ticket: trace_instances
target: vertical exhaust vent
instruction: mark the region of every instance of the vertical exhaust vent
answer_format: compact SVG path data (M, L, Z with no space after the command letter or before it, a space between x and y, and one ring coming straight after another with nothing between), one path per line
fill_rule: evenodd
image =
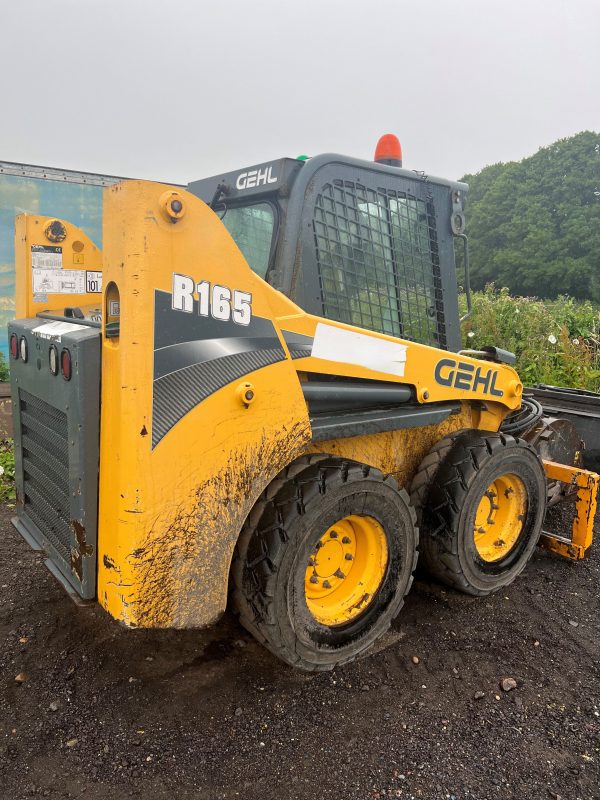
M19 402L21 419L24 503L26 512L65 560L69 561L72 536L69 511L69 475L67 419L66 414L21 389Z

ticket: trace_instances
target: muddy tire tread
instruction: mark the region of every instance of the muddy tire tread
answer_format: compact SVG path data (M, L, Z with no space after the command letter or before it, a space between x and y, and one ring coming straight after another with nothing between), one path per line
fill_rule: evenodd
M459 496L456 487L466 492L475 473L479 471L491 455L503 449L516 447L534 452L525 441L502 433L480 432L480 441L470 444L464 444L465 430L455 433L439 441L423 460L416 473L411 485L411 500L417 511L417 516L421 536L420 563L430 575L442 583L472 596L488 596L492 590L475 588L466 578L460 563L457 544L453 537L438 535L446 526L446 520L454 520L460 512ZM448 474L442 486L446 501L435 509L438 525L424 524L423 511L428 501L429 491L443 463ZM500 578L494 591L513 582L528 564L526 559L516 572L511 570L504 581Z
M287 541L287 530L293 517L304 514L307 505L315 503L336 483L345 483L353 478L370 477L392 486L399 493L410 510L412 523L416 524L416 513L410 504L409 493L399 489L394 478L366 465L327 456L307 456L294 462L279 474L261 495L242 529L234 554L231 571L232 581L230 604L240 623L260 642L276 656L307 671L324 671L353 661L360 653L347 654L336 659L328 658L321 663L308 662L299 653L291 654L288 646L283 643L277 620L271 615L274 579L283 553L282 543ZM412 575L416 565L418 553L415 546L410 579L406 590L387 627L400 611L413 580ZM249 561L248 552L251 541L261 552L262 557ZM252 584L253 590L248 593L248 583ZM418 532L415 525L415 536L418 544Z

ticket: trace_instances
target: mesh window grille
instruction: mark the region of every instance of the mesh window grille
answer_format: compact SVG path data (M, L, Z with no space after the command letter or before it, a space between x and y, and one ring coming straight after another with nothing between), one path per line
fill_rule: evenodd
M263 278L265 277L268 267L274 228L274 214L272 206L267 203L259 203L248 206L228 208L223 218L223 223L240 249L253 271Z
M313 221L319 274L325 317L411 340L442 347L446 346L443 301L433 203L403 192L386 189L372 189L356 182L337 180L325 185L316 200Z

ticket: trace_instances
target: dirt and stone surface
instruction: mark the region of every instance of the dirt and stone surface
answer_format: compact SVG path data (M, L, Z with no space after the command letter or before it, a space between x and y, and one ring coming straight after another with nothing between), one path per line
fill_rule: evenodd
M14 800L28 797L169 800L240 798L245 800L418 798L452 800L497 798L587 800L600 798L600 545L596 545L589 560L575 565L539 551L518 581L506 591L481 601L418 579L393 630L369 658L327 674L304 675L279 663L248 636L229 615L209 631L132 631L123 629L98 607L76 607L9 523L7 510L0 517L0 798Z

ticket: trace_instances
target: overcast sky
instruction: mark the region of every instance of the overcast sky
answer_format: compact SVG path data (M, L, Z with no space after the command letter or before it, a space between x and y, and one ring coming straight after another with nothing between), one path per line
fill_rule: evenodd
M494 162L520 158L557 139L587 129L600 130L600 0L220 0L0 0L0 159L184 183L197 178L283 156L337 152L370 159L379 134L397 132L403 144L405 166L453 179Z

